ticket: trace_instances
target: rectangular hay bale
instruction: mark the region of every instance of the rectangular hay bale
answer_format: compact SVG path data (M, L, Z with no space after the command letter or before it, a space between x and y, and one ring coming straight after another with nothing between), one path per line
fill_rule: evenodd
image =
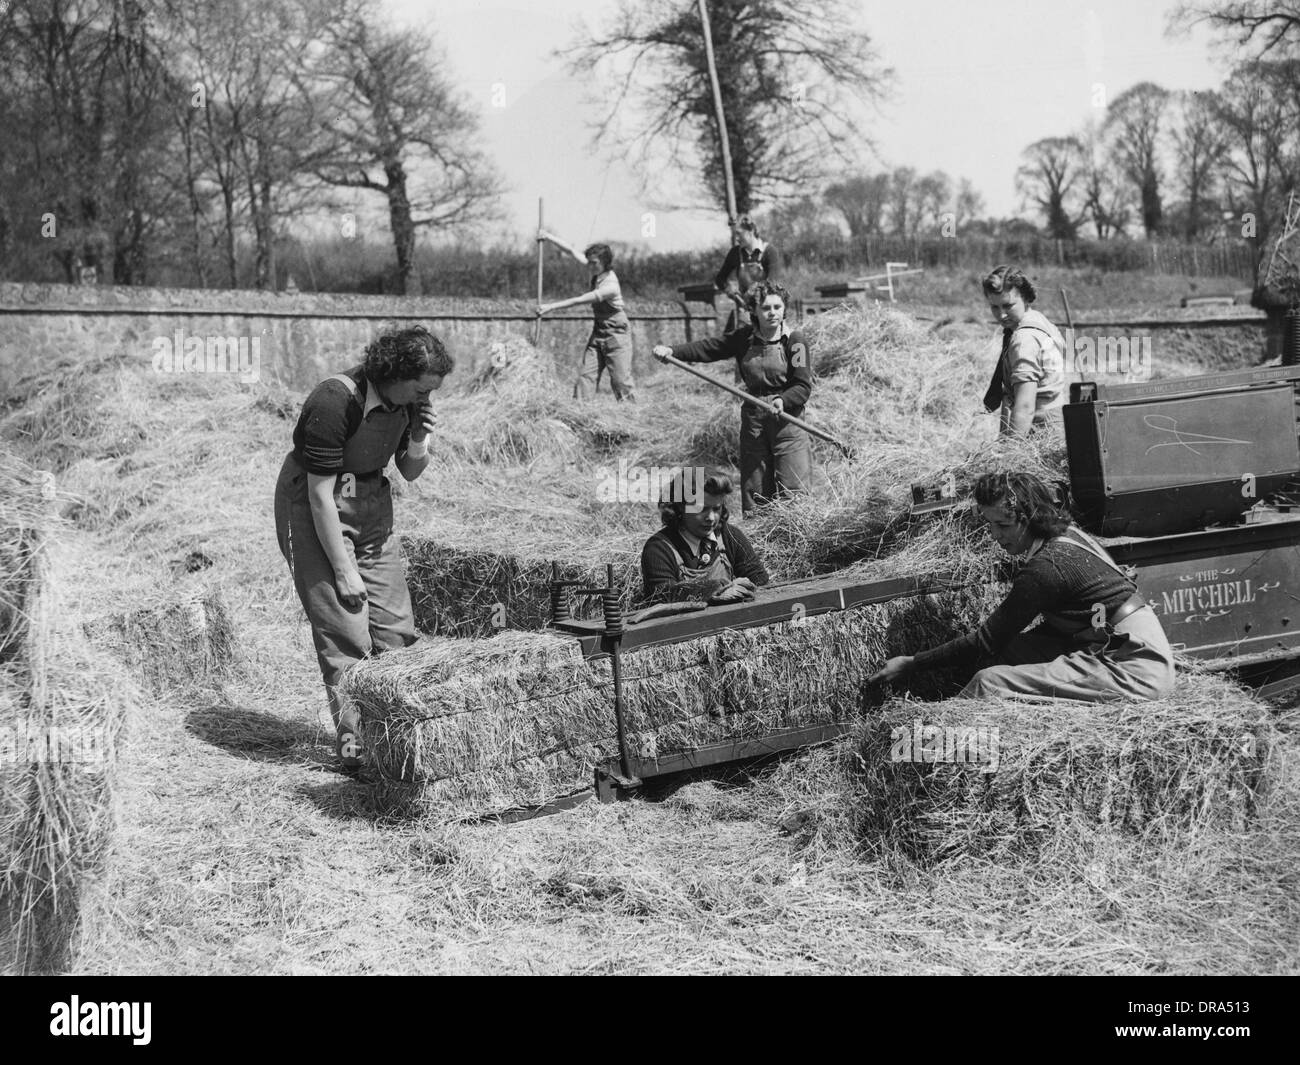
M84 633L94 644L118 658L143 680L150 691L159 694L175 688L217 679L225 675L234 660L235 648L234 626L220 589L212 587L184 592L172 598L128 612L91 619L83 624Z
M1181 674L1173 694L1161 701L1099 703L952 699L935 703L896 699L882 708L880 719L864 727L860 740L859 833L873 846L891 844L925 865L967 856L998 860L1032 856L1045 847L1104 831L1172 839L1216 826L1239 830L1252 817L1277 735L1268 708L1222 675ZM972 759L959 740L982 729L984 750Z
M425 634L461 638L485 638L495 636L503 629L538 631L548 626L551 614L550 601L551 557L531 557L462 548L419 536L402 536L402 542L416 628ZM605 567L558 558L560 579L582 581L584 587L601 587L606 581ZM639 563L622 562L615 566L615 583L626 607L631 604L641 587ZM575 617L595 617L598 600L574 601ZM626 557L625 553L612 552L610 557Z

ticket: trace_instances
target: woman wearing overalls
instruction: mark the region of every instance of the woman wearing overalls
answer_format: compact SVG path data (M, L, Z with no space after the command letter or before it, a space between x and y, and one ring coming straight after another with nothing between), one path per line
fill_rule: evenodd
M654 347L653 354L662 362L670 356L685 362L711 362L734 359L746 391L791 416L800 417L811 393L812 379L808 344L800 331L789 329L784 320L789 299L786 289L774 282L761 281L750 290L750 303L756 323L719 337L711 337L689 344ZM757 508L784 494L807 490L811 481L811 448L807 433L775 415L746 402L741 407L740 457L743 516L753 517Z
M993 538L1009 553L1028 556L1006 599L976 631L918 655L893 657L870 680L892 680L913 670L938 668L981 656L994 659L994 664L977 672L960 694L967 697L1010 696L1095 702L1121 699L1152 700L1168 695L1175 681L1173 654L1161 624L1130 578L1091 537L1070 522L1043 481L1027 474L985 474L976 483L973 496ZM1022 631L1041 613L1045 623L1028 632Z
M293 449L285 459L275 490L276 536L309 621L337 736L337 751L346 770L358 769L363 762L356 711L335 688L341 673L350 665L369 655L415 642L416 632L398 542L392 534L393 512L389 483L383 472L391 458L406 481L416 480L428 465L427 439L436 421L428 398L455 365L439 339L421 326L382 335L366 349L364 363L324 380L307 397L293 434Z
M714 287L717 292L727 294L735 303L723 332L728 333L751 323L747 307L747 297L754 285L763 280L776 281L781 273L781 256L773 245L761 239L758 228L749 214L740 215L732 227L733 244L714 280Z
M663 527L648 539L642 550L643 599L648 603L700 599L716 603L738 602L754 598L755 588L768 583L768 574L757 552L743 532L728 523L727 498L733 490L730 478L720 472L694 469L681 472L665 487L659 506ZM697 479L688 486L686 477Z
M600 375L608 370L613 391L617 400L635 401L632 362L633 352L630 327L618 278L612 269L613 253L607 244L592 244L581 253L552 234L541 230L538 239L550 241L592 270L591 290L576 297L538 306L537 315L543 316L551 311L590 303L593 311L593 329L583 354L579 375L575 383L574 398L585 399L593 396L598 387Z
M984 401L987 411L1000 411L1000 436L1025 436L1035 432L1062 431L1061 411L1066 393L1064 377L1066 342L1056 327L1042 314L1030 306L1036 300L1036 289L1021 270L1001 265L982 280L982 289L993 316L1003 330L999 360Z

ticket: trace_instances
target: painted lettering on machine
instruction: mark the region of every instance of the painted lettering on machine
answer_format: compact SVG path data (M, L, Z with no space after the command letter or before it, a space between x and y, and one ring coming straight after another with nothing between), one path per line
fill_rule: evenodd
M1261 596L1279 587L1281 582L1244 576L1235 568L1203 570L1177 576L1164 587L1158 587L1166 582L1158 581L1148 600L1158 614L1167 619L1166 623L1199 623L1229 614L1234 607L1256 603Z

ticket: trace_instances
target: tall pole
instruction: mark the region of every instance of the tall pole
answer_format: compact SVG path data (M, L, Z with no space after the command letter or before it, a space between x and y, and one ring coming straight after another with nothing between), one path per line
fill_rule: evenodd
M738 215L736 201L728 135L712 42L710 25L706 0L698 0L708 67L717 122L721 145L721 151L724 173L729 224L734 223Z
M541 234L544 230L543 213L543 199L539 196L538 207L538 235L536 243L537 249L537 305L541 305L543 301L543 278L544 244L541 238ZM536 345L540 338L541 318L539 314L535 321L533 329L532 343Z

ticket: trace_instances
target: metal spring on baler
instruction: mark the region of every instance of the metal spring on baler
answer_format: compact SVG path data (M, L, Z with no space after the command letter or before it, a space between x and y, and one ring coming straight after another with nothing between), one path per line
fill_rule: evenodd
M602 605L606 635L621 635L624 631L624 611L620 596L616 593L612 592L602 595Z
M567 587L553 585L551 589L551 614L553 622L572 621L571 598Z

